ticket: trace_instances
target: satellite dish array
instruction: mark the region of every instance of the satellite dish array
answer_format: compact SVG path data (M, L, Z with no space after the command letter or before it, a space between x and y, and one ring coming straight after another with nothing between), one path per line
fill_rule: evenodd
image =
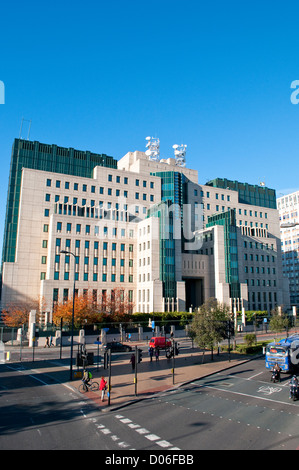
M181 167L185 167L186 165L186 151L187 145L179 145L175 144L174 146L173 144L174 153L176 161L176 164Z
M159 151L160 144L160 140L157 138L150 137L146 137L147 142L146 147L149 149L145 152L149 159L149 160L154 161L159 161L160 157L160 149Z
M158 138L150 137L146 137L146 141L147 141L146 147L147 149L145 153L151 161L159 161L160 157L160 141ZM176 163L177 166L184 167L186 166L186 151L187 145L179 145L175 144L173 146Z

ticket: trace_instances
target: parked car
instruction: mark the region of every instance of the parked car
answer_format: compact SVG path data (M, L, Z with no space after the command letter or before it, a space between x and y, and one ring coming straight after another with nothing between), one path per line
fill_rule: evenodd
M132 351L132 347L128 345L115 341L111 342L110 342L105 345L104 346L104 350L112 349L111 350L111 352L128 352Z
M163 336L159 337L153 337L151 338L149 343L149 347L155 348L158 347L161 349L165 349L165 341L166 343L166 348L172 347L171 346L171 340L168 339Z

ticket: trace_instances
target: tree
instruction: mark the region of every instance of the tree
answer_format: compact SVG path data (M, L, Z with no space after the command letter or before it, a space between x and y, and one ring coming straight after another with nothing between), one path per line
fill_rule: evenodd
M287 329L289 325L289 320L287 316L283 313L280 313L280 312L277 307L275 309L271 311L272 315L269 325L270 329L276 333L278 333Z
M117 288L112 291L110 295L102 298L100 304L97 304L91 296L83 295L75 297L74 320L74 324L77 328L85 324L93 325L91 324L101 323L105 320L112 322L125 322L130 320L133 309L133 303L129 300L129 296L121 289ZM73 311L73 298L57 304L53 313L53 322L58 326L61 322L71 324Z
M103 319L104 316L94 304L94 302L87 296L84 295L75 297L74 314L74 324L77 328L85 324L89 324L100 323ZM56 326L60 325L62 319L64 324L65 323L71 324L72 320L73 308L73 300L72 298L68 300L57 304L53 313L53 321Z
M193 320L191 325L191 329L194 333L194 340L199 347L203 349L203 361L204 359L204 352L208 346L211 350L213 359L213 349L216 344L227 337L228 320L230 320L229 307L224 304L219 303L216 299L208 299L200 308L198 312L194 314Z
M25 302L27 301L17 303L13 303L6 305L1 312L1 316L5 325L12 328L19 327L23 325L28 324L29 318L29 314L31 310L35 310L37 313L37 317L39 316L41 311L43 307L43 299L30 302L32 301Z
M110 296L106 297L105 308L106 312L109 314L109 318L111 322L125 322L130 320L133 311L134 303L129 299L129 295L123 290L119 288L115 288L117 289L112 290Z

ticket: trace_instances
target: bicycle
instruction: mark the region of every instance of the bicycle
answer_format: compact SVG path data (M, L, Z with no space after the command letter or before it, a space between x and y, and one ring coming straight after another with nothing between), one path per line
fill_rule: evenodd
M85 383L80 384L79 389L78 387L79 392L84 393L88 392L89 391L98 391L99 389L99 383L91 380L90 382L85 384Z

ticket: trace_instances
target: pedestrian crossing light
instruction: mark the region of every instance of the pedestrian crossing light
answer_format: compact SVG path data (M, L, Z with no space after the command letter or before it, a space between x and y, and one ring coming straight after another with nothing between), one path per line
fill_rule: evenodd
M103 367L104 369L108 369L108 353L106 350L104 353L104 362Z
M142 362L142 351L143 350L139 349L137 351L137 361L138 363Z

